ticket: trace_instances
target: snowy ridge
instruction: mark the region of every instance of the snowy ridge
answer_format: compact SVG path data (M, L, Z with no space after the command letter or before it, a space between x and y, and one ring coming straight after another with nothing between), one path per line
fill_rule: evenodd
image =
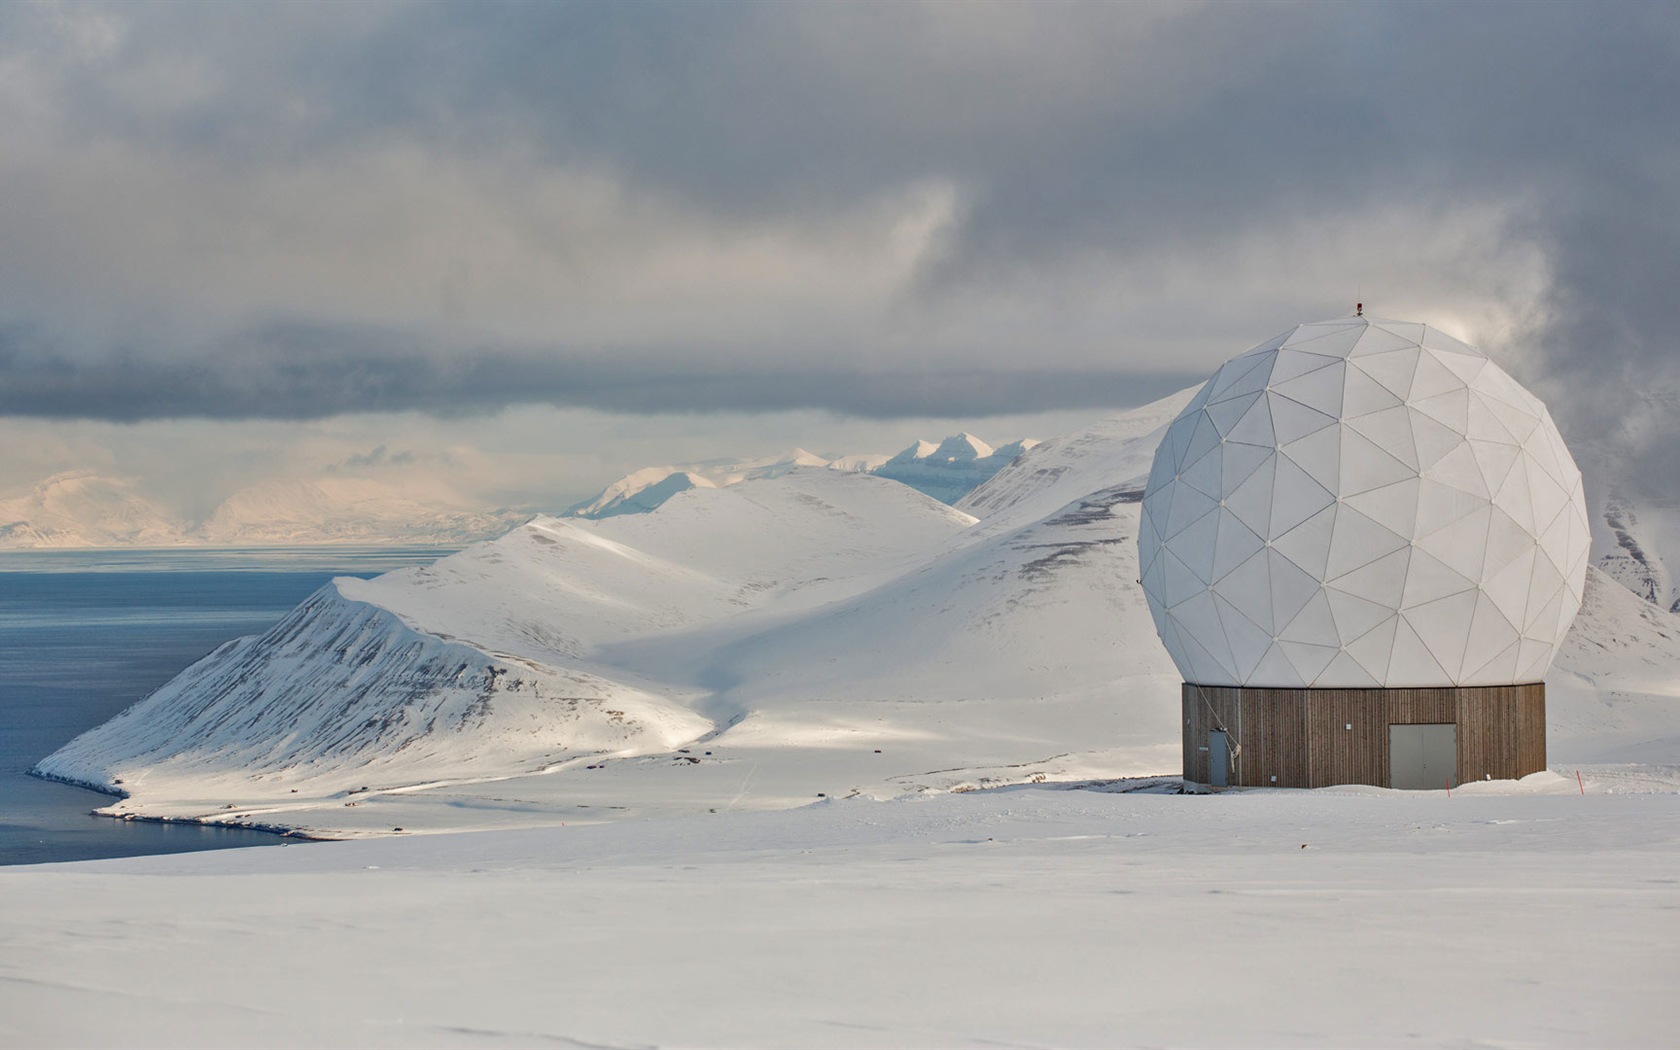
M937 444L920 439L895 456L849 455L828 459L798 448L787 456L755 461L723 460L642 468L612 483L594 497L566 509L565 517L598 518L652 512L675 494L696 487L723 487L747 481L778 477L799 467L818 467L845 472L874 473L900 482L950 505L1038 443L1029 438L995 449L966 432Z
M405 784L537 770L582 755L669 749L704 732L709 724L667 701L589 675L507 658L414 630L385 609L344 598L337 584L328 584L262 636L229 642L120 716L71 742L36 767L45 775L109 791L214 791L226 781L266 780L273 791L305 783L317 797L396 779Z
M615 483L591 501L573 508L568 513L587 518L603 518L629 513L650 513L679 492L701 487L714 488L719 486L703 475L688 471L665 472L665 468L644 468Z
M990 526L1006 521L1015 525L1040 517L1084 495L1110 485L1138 479L1140 489L1149 469L1160 434L1197 390L1193 387L1117 416L1099 422L1079 432L1034 445L956 503L957 508L987 520Z

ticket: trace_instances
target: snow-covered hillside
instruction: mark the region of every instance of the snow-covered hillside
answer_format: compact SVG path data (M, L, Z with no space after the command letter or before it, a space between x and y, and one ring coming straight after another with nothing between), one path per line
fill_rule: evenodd
M1156 637L1136 577L1137 501L1160 430L1188 395L1175 396L1027 451L953 509L883 477L817 467L791 468L773 477L676 491L651 513L539 520L434 564L365 581L337 580L268 634L223 647L118 720L84 735L40 763L42 773L129 793L112 813L300 828L323 836L588 821L606 816L794 806L819 796L891 797L1013 783L1176 773L1179 762L1178 677ZM1680 745L1680 621L1594 571L1588 579L1588 603L1552 674L1552 757L1563 762L1653 761Z

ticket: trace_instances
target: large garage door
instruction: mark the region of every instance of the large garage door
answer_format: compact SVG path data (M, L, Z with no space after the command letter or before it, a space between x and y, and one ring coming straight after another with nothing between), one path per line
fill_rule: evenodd
M1397 789L1418 790L1440 790L1457 785L1456 723L1440 724L1398 724L1389 726L1390 746L1390 786Z

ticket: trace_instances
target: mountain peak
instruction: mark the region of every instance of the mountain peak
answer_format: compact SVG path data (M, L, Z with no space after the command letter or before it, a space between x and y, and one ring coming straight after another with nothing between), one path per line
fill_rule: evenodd
M949 461L961 461L983 459L992 456L995 449L966 431L944 439L934 452L934 456Z

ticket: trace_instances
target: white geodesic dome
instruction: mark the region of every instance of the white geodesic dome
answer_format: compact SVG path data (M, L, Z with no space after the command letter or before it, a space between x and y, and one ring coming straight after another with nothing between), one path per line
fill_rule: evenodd
M1283 687L1384 687L1519 684L1541 680L1581 604L1590 537L1580 475L1544 405L1477 350L1422 324L1355 317L1302 325L1224 364L1171 424L1157 451L1143 500L1139 542L1141 581L1160 636L1187 683Z

